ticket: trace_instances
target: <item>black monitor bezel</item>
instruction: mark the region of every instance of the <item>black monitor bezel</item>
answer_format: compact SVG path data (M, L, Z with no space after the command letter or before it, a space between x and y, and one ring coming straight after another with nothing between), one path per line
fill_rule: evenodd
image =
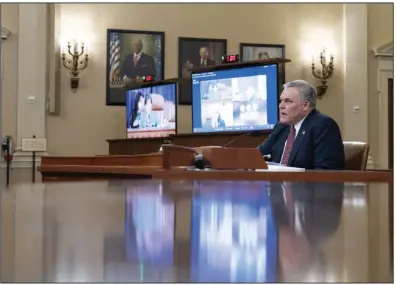
M124 87L125 97L127 96L127 92L133 90L131 91L138 89L154 87L174 84L175 86L175 93L176 91L175 98L175 133L167 136L156 137L134 138L128 138L128 128L125 129L125 138L129 140L139 140L162 139L169 139L173 136L178 134L178 83L178 79L176 78L171 78L173 79L168 79L159 81L145 82L134 83L126 84ZM127 104L125 104L125 112L124 117L126 121L127 105Z
M190 83L191 91L191 96L192 100L191 109L191 134L198 135L223 134L240 134L249 132L245 130L235 131L236 130L228 131L203 132L194 132L194 127L193 123L194 113L193 87L192 80L193 74L197 74L218 71L247 68L261 66L266 66L276 64L278 70L279 70L279 63L278 59L274 59L270 60L261 60L249 61L241 63L233 63L215 66L207 68L197 68L192 70L191 77L191 85ZM279 103L280 97L279 82L280 80L278 71L276 76L277 76L277 100ZM269 134L274 130L272 129L265 130L258 130L258 131ZM279 111L278 113L278 122L279 120Z

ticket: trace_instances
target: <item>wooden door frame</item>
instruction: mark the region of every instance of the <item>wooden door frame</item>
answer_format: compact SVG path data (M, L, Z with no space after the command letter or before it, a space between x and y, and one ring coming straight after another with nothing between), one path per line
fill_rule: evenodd
M388 78L388 155L389 159L388 161L388 165L389 169L393 169L393 162L394 164L393 157L393 143L394 145L393 134L394 136L393 129L394 125L393 118L393 109L394 105L393 96L393 78Z

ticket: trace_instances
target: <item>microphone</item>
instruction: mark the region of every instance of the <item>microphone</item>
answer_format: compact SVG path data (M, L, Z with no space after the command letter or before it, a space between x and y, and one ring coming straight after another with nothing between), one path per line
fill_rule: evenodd
M198 154L200 155L195 155L195 163L194 163L196 168L201 170L205 169L205 162L204 162L202 154Z
M272 157L271 154L265 154L267 155L263 155L264 160L267 161L271 161Z
M257 137L261 135L261 132L256 130L254 131L250 131L252 132L245 133L233 139L229 142L222 146L225 147L226 147L236 141L240 138L244 136L248 136Z

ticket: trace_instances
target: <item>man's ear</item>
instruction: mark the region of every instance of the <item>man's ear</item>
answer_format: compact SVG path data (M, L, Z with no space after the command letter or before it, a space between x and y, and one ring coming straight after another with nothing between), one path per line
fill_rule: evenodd
M308 101L305 101L303 104L303 109L304 111L308 110L310 105Z

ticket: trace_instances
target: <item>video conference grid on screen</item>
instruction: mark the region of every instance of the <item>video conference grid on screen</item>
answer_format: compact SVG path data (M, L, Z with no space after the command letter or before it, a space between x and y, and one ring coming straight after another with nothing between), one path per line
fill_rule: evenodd
M278 120L278 73L276 63L271 65L248 67L196 73L192 73L192 93L193 133L202 133L232 131L269 130L273 128Z
M166 137L176 133L176 104L177 88L175 83L163 85L146 87L138 89L130 90L126 90L126 116L127 138L141 138Z

